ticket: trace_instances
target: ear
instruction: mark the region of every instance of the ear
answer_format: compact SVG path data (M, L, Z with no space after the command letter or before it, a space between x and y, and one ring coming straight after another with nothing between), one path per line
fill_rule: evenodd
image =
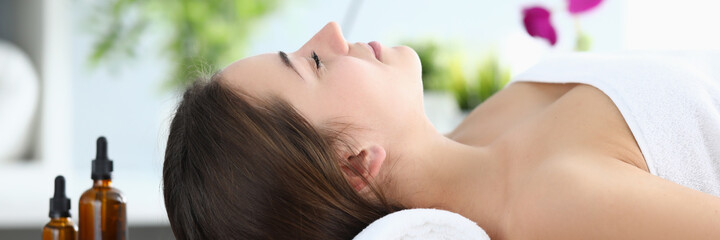
M347 160L347 164L342 164L341 167L346 177L351 185L356 191L360 191L366 187L367 185L363 179L370 181L379 174L382 164L386 158L386 153L383 147L376 145L371 145L360 150L360 152L356 154L346 154L345 159Z

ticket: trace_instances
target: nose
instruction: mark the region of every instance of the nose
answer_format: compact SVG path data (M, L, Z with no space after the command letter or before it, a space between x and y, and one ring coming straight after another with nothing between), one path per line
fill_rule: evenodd
M349 51L349 47L343 36L340 26L335 22L329 22L306 43L303 48L308 48L312 49L318 53L322 51L326 54L330 53L337 54L345 54Z

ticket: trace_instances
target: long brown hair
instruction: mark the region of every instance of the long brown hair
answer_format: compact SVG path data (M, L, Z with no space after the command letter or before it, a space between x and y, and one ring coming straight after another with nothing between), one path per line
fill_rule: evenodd
M288 103L277 97L262 99L254 98L222 83L217 74L207 81L197 81L186 90L171 122L163 169L163 190L166 209L174 235L179 239L351 239L374 220L402 208L388 202L380 190L365 179L373 195L372 200L362 196L348 183L341 169L347 162L338 154L340 146L351 148L340 131L313 126Z

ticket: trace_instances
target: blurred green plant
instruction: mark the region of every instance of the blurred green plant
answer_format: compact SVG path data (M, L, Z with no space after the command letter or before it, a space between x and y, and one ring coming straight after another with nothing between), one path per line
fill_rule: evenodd
M477 74L475 77L475 82L476 86L473 88L475 95L472 104L476 105L486 100L496 93L504 88L506 84L510 81L511 73L509 68L503 68L500 64L496 55L491 53L477 68Z
M281 0L175 0L171 1L159 0L108 0L99 2L98 10L91 20L98 32L98 37L89 59L92 67L113 58L136 57L136 47L150 24L157 24L164 32L167 28L167 38L163 39L162 49L170 60L171 72L163 85L164 89L182 88L192 82L199 73L206 74L208 66L217 66L228 63L245 54L250 34L258 20L277 9Z
M421 42L405 42L404 44L414 49L417 53L421 62L423 87L425 91L439 91L450 92L454 97L459 108L464 111L468 111L473 109L499 91L510 81L511 73L509 68L503 67L500 63L496 54L492 53L487 55L483 61L470 71L476 75L470 77L464 69L466 59L457 54L449 57L444 56L440 53L450 52L435 41L423 41Z
M592 45L592 38L588 35L582 31L578 31L577 36L575 48L574 50L577 51L581 52L585 51L589 51Z
M447 70L448 72L447 66L440 64L439 46L435 41L429 40L423 40L425 41L411 42L406 42L402 45L407 45L415 50L421 62L422 68L422 81L424 90L437 91L444 91L448 89L447 81L445 81Z
M458 105L461 110L465 110L470 109L475 106L470 106L471 100L471 91L468 85L468 82L463 70L463 59L459 57L455 57L450 60L449 65L447 76L450 83L450 90L452 94L453 94Z

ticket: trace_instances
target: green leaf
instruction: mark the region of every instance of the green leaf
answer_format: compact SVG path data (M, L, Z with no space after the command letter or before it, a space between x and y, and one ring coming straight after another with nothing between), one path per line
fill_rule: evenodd
M167 37L161 48L171 61L172 73L167 74L168 78L163 85L163 89L181 88L192 82L199 73L196 69L207 69L209 65L218 68L220 64L226 64L235 59L241 58L247 49L248 39L255 23L279 7L279 0L178 0L174 1L154 0L110 0L98 2L102 5L96 16L91 16L90 19L108 19L110 20L90 22L101 29L88 60L93 68L104 62L112 62L111 59L134 58L136 47L150 25L170 28L171 35Z

